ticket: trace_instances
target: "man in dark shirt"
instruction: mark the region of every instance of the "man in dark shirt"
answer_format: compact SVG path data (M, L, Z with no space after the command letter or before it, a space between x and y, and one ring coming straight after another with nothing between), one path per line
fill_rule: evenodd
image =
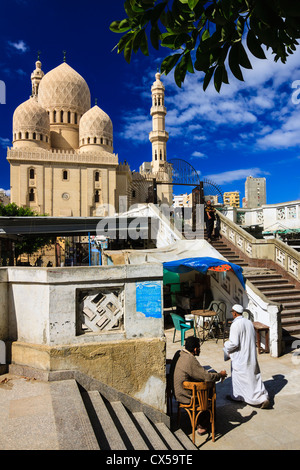
M210 200L208 200L205 206L204 210L205 222L206 222L207 236L209 242L211 241L213 229L214 229L215 215L216 211L214 207L212 205Z

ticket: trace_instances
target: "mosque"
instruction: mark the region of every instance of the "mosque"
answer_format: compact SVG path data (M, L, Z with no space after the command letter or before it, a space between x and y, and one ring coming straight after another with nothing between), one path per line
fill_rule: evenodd
M42 72L42 65L38 57L35 69L31 75L32 92L30 98L18 106L13 114L13 136L12 147L8 149L7 158L10 164L11 192L11 201L22 207L29 207L38 213L56 217L85 217L110 215L126 210L134 203L152 202L153 180L157 189L157 202L172 204L172 185L156 185L157 182L170 181L170 170L167 161L166 145L168 140L168 134L165 129L166 108L164 103L165 89L158 72L155 76L155 81L151 89L152 95L152 105L150 113L152 117L152 130L149 136L152 147L152 161L143 163L139 172L132 172L127 162L119 162L118 154L114 153L113 138L113 125L109 116L96 104L91 108L91 95L88 85L82 76L64 61L60 65L46 73Z

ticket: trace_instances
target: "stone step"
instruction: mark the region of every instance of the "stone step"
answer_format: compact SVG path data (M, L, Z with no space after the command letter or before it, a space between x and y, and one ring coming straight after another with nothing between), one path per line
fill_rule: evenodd
M197 450L190 439L182 432L174 433L167 427L165 423L152 423L143 412L131 412L119 401L109 401L103 397L98 391L83 392L82 395L84 403L88 411L95 434L101 450L182 450Z
M293 326L300 326L300 317L283 317L282 316L281 321L283 327L295 325Z
M126 439L130 441L130 444L128 444L127 449L131 448L135 450L149 450L149 447L141 434L137 428L129 412L119 400L118 402L111 402L111 406L115 414L115 415L122 427L123 431L120 435L124 435L123 439L126 441Z
M289 289L293 289L296 287L291 284L288 283L288 281L285 283L275 283L277 284L271 283L267 283L261 284L257 283L253 283L259 290L264 291L270 289L278 289L282 290Z
M295 303L295 301L300 302L300 295L298 294L290 295L289 297L282 294L280 295L274 294L276 295L269 295L268 298L273 301L278 302L284 305L288 303Z
M133 414L138 424L149 441L151 446L152 451L153 450L168 450L168 448L153 426L143 412L134 412Z
M85 402L88 407L87 395L89 398L95 414L98 419L98 423L94 415L92 418L95 431L101 450L126 450L125 444L108 410L103 398L98 391L89 391L85 397Z
M77 383L73 378L68 380L50 382L50 389L51 393L53 410L55 418L58 442L60 450L100 450L99 445L81 396Z
M300 315L300 303L298 304L299 308L297 309L292 309L294 308L288 309L283 309L281 312L281 316L284 317L291 317Z
M291 288L283 289L278 287L271 290L263 290L264 295L269 296L270 296L274 295L275 292L277 296L281 295L284 301L285 296L293 296L294 298L294 294L296 295L300 295L300 291L295 290L295 287Z

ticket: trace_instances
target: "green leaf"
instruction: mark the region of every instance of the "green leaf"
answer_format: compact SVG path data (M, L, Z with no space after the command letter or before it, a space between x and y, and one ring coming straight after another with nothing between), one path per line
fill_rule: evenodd
M243 67L247 69L252 69L252 66L249 60L246 52L244 48L242 42L236 44L237 47L238 45L238 50L239 64Z
M197 5L199 1L200 0L188 0L188 5L191 10L194 10Z
M116 33L122 33L128 31L129 28L130 30L130 23L128 19L125 19L121 21L116 21L112 22L110 26L110 30Z
M174 67L178 61L182 54L178 53L176 53L165 58L162 63L161 66L161 73L165 73L167 75Z
M240 81L244 81L244 80L239 64L239 53L236 42L231 48L229 53L229 57L228 61L230 69L235 77Z
M203 90L205 91L209 84L214 72L215 68L215 66L211 67L210 67L206 73L205 76L203 83Z
M124 57L128 64L131 60L131 56L133 47L133 38L132 36L126 44L125 43L124 52Z
M214 76L214 85L217 92L219 93L220 91L223 80L223 68L222 66L218 66L215 71Z
M156 23L155 25L153 25L150 31L150 39L153 47L157 50L159 49L159 42L160 36L161 34L159 29Z
M251 53L256 57L260 59L266 59L266 57L261 45L260 41L257 38L254 33L251 29L249 29L246 40L247 46Z

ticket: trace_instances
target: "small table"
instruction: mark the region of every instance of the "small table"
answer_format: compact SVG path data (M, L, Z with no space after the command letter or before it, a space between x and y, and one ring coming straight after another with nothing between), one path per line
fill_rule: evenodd
M269 353L269 327L259 322L253 322L253 324L256 334L256 339L258 351L259 354L263 353L261 352ZM261 348L261 332L265 332L265 348Z
M217 312L210 310L201 309L199 310L192 310L191 313L195 317L202 317L203 319L203 324L202 328L203 336L202 340L205 341L205 331L208 331L206 338L211 332L214 335L212 330L213 324L214 319L217 314ZM205 318L208 318L208 323L207 327L204 326Z

